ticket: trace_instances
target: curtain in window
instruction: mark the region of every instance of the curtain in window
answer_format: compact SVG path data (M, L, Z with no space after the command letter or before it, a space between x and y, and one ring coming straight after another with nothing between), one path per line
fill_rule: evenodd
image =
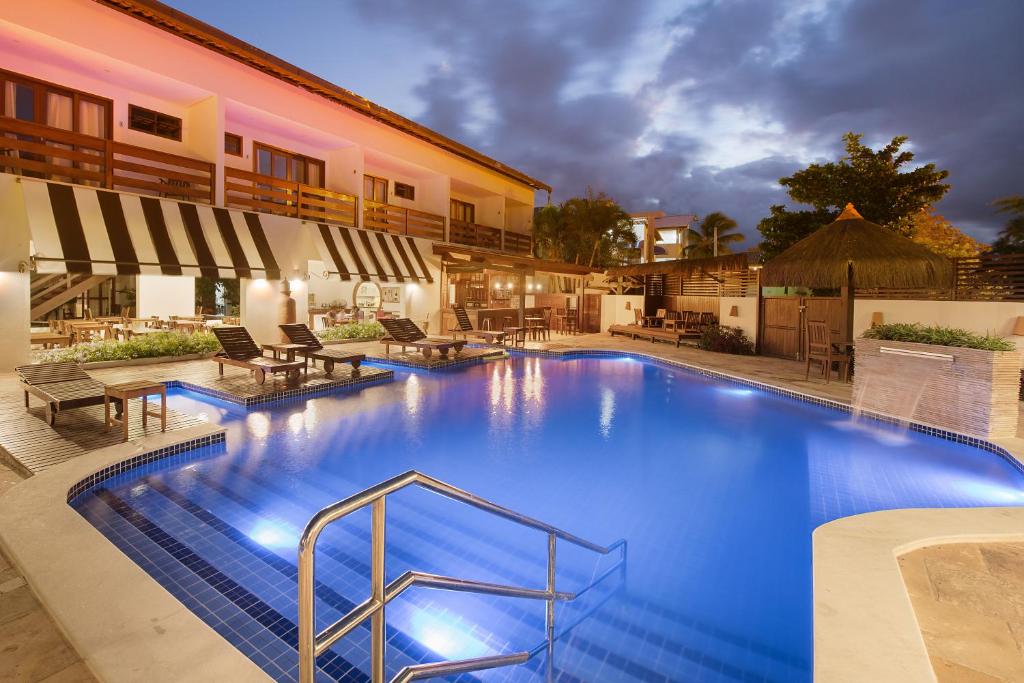
M74 128L73 99L66 95L53 92L47 92L45 102L46 125L64 130L72 131ZM72 166L73 162L68 158L57 156L47 157L49 163L60 166ZM51 147L71 150L73 146L63 144L51 143ZM61 176L53 176L54 179L60 180L65 179Z
M79 109L78 132L101 138L106 138L106 106L80 98L79 103ZM80 167L85 170L96 172L101 172L104 168L99 164L81 163ZM103 154L99 150L80 149L84 152L97 155ZM100 182L89 180L87 184L98 186Z

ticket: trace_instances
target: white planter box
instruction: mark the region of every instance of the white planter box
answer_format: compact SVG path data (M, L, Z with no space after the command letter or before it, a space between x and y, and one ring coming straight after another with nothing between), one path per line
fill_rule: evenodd
M905 342L857 339L855 343L854 407L933 426L959 433L988 438L1012 437L1017 434L1021 356L1018 351L991 351Z

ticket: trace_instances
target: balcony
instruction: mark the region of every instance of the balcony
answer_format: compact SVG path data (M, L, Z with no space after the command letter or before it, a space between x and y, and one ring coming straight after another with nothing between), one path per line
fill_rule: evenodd
M0 172L187 201L217 204L215 163L0 116ZM225 166L223 206L258 212L276 214L313 222L335 223L354 227L358 225L359 199L355 196ZM447 220L444 216L384 203L363 201L363 228L525 255L531 254L532 235L458 220Z
M215 167L212 163L47 126L0 116L0 170L25 176L147 194L198 202L213 203Z
M529 255L532 251L532 239L529 234L505 231L503 245L501 229L454 219L449 220L449 241L453 243L502 251L519 254Z
M259 212L276 214L314 222L337 223L355 227L356 221L358 200L355 196L225 166L225 206Z
M439 215L378 202L364 200L363 225L364 229L378 230L438 241L443 241L445 236L445 218Z

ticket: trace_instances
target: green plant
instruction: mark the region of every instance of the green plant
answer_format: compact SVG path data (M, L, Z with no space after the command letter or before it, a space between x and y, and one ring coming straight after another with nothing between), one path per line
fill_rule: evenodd
M385 331L382 325L376 321L370 322L355 322L331 327L321 330L315 332L316 336L322 340L359 339L364 338L379 338L384 336Z
M1015 345L1010 341L997 337L976 334L966 330L939 326L927 326L917 323L894 323L873 326L863 333L863 338L891 341L912 342L927 344L968 348L992 351L1012 351L1016 349Z
M698 347L704 350L741 355L750 355L754 353L754 345L745 335L741 328L715 325L705 327L698 342Z
M127 341L100 341L81 344L67 348L45 351L39 355L39 362L75 362L82 363L129 360L141 358L170 357L213 352L221 348L214 334L206 332L199 332L189 335L169 331L137 336Z

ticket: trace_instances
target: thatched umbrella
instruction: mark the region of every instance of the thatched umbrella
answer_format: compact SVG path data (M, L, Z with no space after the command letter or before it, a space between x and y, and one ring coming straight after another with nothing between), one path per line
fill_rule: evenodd
M853 293L855 287L908 289L949 287L952 280L953 268L949 260L895 232L864 219L850 203L834 222L819 229L765 264L762 274L762 285L841 289L847 310L844 336L847 342L852 340Z

